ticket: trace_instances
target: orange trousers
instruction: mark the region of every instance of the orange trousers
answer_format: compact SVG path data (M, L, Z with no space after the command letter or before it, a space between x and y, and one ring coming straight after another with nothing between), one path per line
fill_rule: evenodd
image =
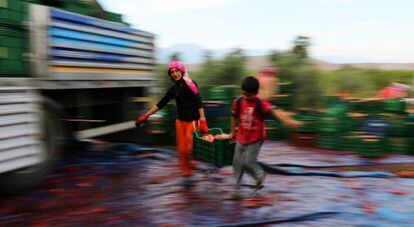
M179 153L179 160L181 171L183 176L191 175L193 171L193 167L191 163L193 152L193 134L196 129L197 131L198 121L186 121L176 120L176 137L177 149Z

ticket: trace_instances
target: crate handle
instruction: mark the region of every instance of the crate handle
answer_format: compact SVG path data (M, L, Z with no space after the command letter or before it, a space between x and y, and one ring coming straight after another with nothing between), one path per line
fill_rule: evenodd
M221 128L210 128L209 130L209 134L211 134L210 132L215 130L220 132L219 133L219 134L223 134L223 132ZM196 130L195 133L198 139L199 137L200 139L200 136L204 133L200 132L202 131Z

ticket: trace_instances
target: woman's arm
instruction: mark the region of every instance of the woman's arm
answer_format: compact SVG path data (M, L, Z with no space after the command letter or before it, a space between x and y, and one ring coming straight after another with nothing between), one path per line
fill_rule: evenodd
M150 116L159 110L158 106L156 105L154 105L149 111L144 114L145 115L147 115L149 117Z
M206 120L205 115L204 108L202 107L198 109L198 110L200 116L199 120Z

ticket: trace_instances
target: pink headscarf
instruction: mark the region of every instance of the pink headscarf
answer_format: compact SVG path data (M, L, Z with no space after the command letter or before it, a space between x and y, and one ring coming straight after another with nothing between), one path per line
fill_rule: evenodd
M185 66L178 61L174 61L170 63L169 62L168 69L168 74L172 68L176 68L183 74L183 78L188 87L196 94L199 92L197 87L193 81L191 79L185 69Z

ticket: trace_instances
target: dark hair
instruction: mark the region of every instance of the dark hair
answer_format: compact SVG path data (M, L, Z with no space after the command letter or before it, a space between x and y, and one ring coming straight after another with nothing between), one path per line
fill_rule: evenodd
M243 83L242 81L241 89L249 93L252 93L257 94L259 90L259 81L254 77L249 76L249 77L244 78Z

